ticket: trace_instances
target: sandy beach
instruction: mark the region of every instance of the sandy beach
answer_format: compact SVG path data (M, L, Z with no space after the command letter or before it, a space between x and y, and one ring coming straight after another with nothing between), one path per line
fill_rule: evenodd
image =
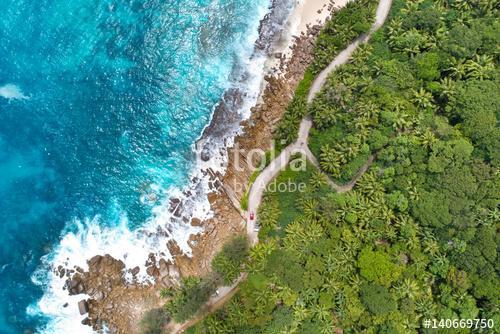
M295 38L302 36L306 36L311 33L311 27L316 26L323 26L330 16L334 8L342 8L349 0L297 0L294 8L289 16L286 29L283 32L281 38L276 44L275 49L275 53L280 55L279 59L271 58L267 61L266 66L269 69L274 69L277 74L286 72L286 61L293 57L293 47L295 43Z

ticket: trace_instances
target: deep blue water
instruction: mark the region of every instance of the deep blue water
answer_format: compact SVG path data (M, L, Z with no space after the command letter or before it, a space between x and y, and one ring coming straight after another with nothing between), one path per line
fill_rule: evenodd
M151 215L151 207L141 203L140 197L153 183L165 188L185 185L193 160L191 146L209 120L213 107L228 86L228 78L240 55L242 48L252 48L247 40L248 34L253 33L263 7L269 1L225 0L2 0L0 6L0 300L0 333L22 333L27 329L35 331L50 320L42 315L28 315L25 310L42 297L45 288L30 281L34 271L41 266L40 258L57 247L62 231L71 227L74 221L101 215L101 223L113 226L118 223L118 211L127 215L131 228L139 226Z

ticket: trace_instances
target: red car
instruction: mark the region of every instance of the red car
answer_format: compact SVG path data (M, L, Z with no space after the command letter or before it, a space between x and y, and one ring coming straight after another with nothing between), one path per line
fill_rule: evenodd
M250 220L254 220L255 216L253 212L251 212L250 215Z

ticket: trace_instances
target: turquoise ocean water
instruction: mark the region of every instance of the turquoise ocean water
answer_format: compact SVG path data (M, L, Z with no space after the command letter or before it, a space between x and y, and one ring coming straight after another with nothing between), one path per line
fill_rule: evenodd
M259 23L269 4L268 0L4 0L0 4L0 301L0 333L21 333L25 331L59 333L68 321L74 322L72 333L86 332L72 317L75 311L62 311L64 296L55 292L49 269L55 258L62 256L61 249L74 250L63 256L77 257L82 261L114 243L124 247L134 238L133 232L149 220L173 187L182 188L187 182L194 163L192 145L210 119L213 108L229 85L231 73L252 51ZM141 201L145 194L155 193L155 203Z

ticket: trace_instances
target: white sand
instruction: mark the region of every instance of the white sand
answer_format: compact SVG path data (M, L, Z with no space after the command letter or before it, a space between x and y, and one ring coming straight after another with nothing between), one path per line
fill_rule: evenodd
M276 53L281 53L285 59L290 59L292 55L292 48L294 41L293 36L299 36L302 34L306 34L309 26L313 26L319 24L324 24L331 13L328 9L330 4L333 3L335 7L340 8L344 6L350 0L338 0L334 1L330 0L298 0L288 20L287 26L276 48ZM266 65L267 68L277 68L279 61L271 58Z
M294 30L294 34L301 34L302 32L307 33L307 25L321 24L324 23L329 14L328 8L331 0L298 0L297 4L291 17L291 22L294 22L295 25ZM345 0L335 1L336 5L340 2L345 3Z

